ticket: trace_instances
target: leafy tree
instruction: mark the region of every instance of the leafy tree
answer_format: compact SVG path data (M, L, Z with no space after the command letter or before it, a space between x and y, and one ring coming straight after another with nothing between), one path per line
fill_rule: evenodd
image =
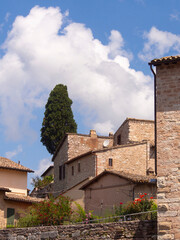
M48 185L53 182L54 178L53 175L48 175L50 176L46 176L41 179L41 178L37 176L38 177L32 178L32 183L31 183L34 188L39 188L44 187Z
M76 133L77 131L77 125L73 117L72 108L71 110L72 101L68 96L67 86L60 84L59 84L55 86L55 87L51 92L46 105L45 110L44 117L41 130L41 141L46 147L49 153L54 154L57 147L61 140L65 134L66 133Z

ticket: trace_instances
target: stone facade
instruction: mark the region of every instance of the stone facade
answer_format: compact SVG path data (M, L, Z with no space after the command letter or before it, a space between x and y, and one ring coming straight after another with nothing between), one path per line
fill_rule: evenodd
M54 161L54 195L56 196L66 191L66 196L69 188L71 191L72 195L72 187L77 185L83 181L90 177L95 177L106 169L113 169L146 176L150 167L153 172L154 170L154 160L153 149L154 143L153 139L154 137L154 121L131 119L126 119L113 137L112 134L108 137L97 136L96 131L91 130L89 135L77 134L67 134L60 144L52 160ZM121 145L117 142L119 134L121 137ZM134 135L139 134L139 137Z
M81 169L80 173L77 178L77 173L76 175L78 163L74 166L74 175L72 175L72 167L71 163L68 168L67 165L67 161L78 156L93 150L103 148L103 143L107 140L109 144L108 146L112 146L113 144L113 138L111 137L102 137L97 136L95 131L91 130L89 135L75 134L67 134L60 145L59 148L56 153L53 157L54 165L54 190L57 195L63 191L68 189L68 188L72 187L72 183L75 185L90 176L94 176L95 172L94 167L95 165L93 157L92 159L83 161L81 165ZM65 172L64 177L61 178L60 175L59 171ZM61 165L62 167L60 171L60 169Z
M114 145L121 145L130 143L146 141L150 141L151 144L154 144L154 121L148 120L144 120L129 118L127 118L116 132L114 135ZM119 140L119 144L118 142Z
M158 187L158 191L157 195L158 199L158 219L159 231L158 238L159 240L180 239L180 59L178 55L177 57L170 57L154 60L149 65L156 65L156 116L157 138L157 165Z
M110 169L108 170L114 169L118 171L125 171L125 172L137 174L142 175L146 175L148 167L148 163L149 157L147 154L147 144L145 141L144 143L132 144L119 146L109 149L95 152L97 165L96 170L96 175L97 175L104 171L104 169ZM109 166L109 161L110 157L112 160L112 166Z
M39 227L23 228L19 228L4 230L0 230L0 239L3 240L49 240L49 239L53 240L57 239L62 240L86 240L84 239L90 240L95 239L93 240L106 239L112 239L145 240L156 240L157 231L156 225L156 221L129 221L127 222L110 223L100 224L71 225L49 226Z

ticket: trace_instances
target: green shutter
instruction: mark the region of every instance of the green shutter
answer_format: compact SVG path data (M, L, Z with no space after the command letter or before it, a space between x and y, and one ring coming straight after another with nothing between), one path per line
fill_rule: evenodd
M15 211L13 208L7 208L7 225L14 225L14 221Z

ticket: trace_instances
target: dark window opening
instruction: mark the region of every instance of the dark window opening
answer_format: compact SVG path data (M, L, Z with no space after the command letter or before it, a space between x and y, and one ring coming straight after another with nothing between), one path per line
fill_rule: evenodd
M74 166L72 166L72 175L74 175Z
M7 208L7 225L14 225L15 210L14 208L13 208Z
M63 166L63 179L65 179L65 163Z
M121 135L118 135L117 138L117 145L121 145Z
M109 166L113 166L113 159L111 158L109 158Z
M59 166L59 180L62 180L62 166Z
M81 170L80 166L80 162L78 162L78 172L82 171Z

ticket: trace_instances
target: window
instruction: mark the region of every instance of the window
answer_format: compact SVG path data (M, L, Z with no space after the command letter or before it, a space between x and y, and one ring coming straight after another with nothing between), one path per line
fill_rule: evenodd
M63 166L63 179L65 179L65 163Z
M113 159L111 158L109 158L109 166L113 166Z
M72 175L74 175L74 166L72 166Z
M78 162L78 172L80 172L81 171L80 166L80 162Z
M117 145L121 145L121 135L118 135L117 138Z
M62 166L63 165L59 166L59 180L62 180Z
M14 225L15 210L14 208L13 208L7 208L7 225Z

